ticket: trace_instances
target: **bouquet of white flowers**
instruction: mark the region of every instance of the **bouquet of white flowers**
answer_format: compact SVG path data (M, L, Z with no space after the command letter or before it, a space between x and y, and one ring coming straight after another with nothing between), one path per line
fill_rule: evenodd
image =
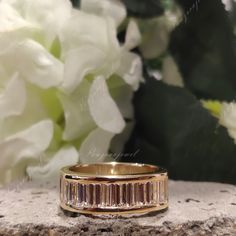
M70 0L42 0L38 1L26 0L1 0L0 5L0 82L1 89L0 102L0 183L5 183L27 175L34 179L45 178L55 175L62 166L82 162L102 161L106 158L112 138L118 134L127 132L125 119L133 120L133 112L131 102L133 91L137 90L142 79L142 64L139 56L129 51L140 43L140 33L134 20L129 20L124 43L120 44L117 37L117 29L126 17L126 9L120 1L81 1L80 9L73 8Z

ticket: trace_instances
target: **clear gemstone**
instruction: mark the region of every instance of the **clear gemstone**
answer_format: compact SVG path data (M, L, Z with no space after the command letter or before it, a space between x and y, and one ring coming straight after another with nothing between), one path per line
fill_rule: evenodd
M121 206L123 205L123 184L120 184L119 187L119 199L118 197L119 201L118 205Z
M158 189L157 187L157 183L155 180L153 183L153 204L157 204L158 202L158 191L157 193Z
M93 199L95 199L95 203L97 207L101 201L101 186L102 185L98 184L96 186L96 197Z
M140 194L139 189L139 185L140 184L136 183L134 185L134 204L137 204L135 205L139 204L139 196Z
M76 183L71 181L62 179L60 184L61 192L61 200L70 205L74 205L80 208L89 207L111 208L122 207L129 208L146 205L147 206L166 203L168 196L167 191L168 183L167 179L153 181L149 181L142 183L123 183L115 184L117 183L95 184L88 184Z

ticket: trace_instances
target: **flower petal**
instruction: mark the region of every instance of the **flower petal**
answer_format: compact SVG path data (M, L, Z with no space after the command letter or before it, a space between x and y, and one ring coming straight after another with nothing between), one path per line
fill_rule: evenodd
M117 74L122 78L123 78L126 83L130 85L134 89L132 90L136 90L139 88L139 84L142 80L143 82L142 71L142 62L140 58L137 54L130 52L123 51L121 60L121 64L118 70L117 69Z
M37 148L37 151L31 144L23 140L15 139L17 140L13 140L2 142L0 144L1 157L0 160L0 185L9 183L14 180L14 177L18 176L16 177L23 178L25 175L25 167L26 169L25 161L28 156L26 157L21 154L22 151L23 153L26 149L29 154L35 154L34 158L35 157L38 157L39 153Z
M0 182L11 181L13 176L19 176L23 177L25 174L26 160L33 160L40 156L39 155L46 150L50 143L53 135L53 123L49 120L44 120L34 125L29 128L10 137L9 137L0 143L0 150L1 154L0 163ZM11 174L12 171L17 171L17 174Z
M124 47L128 50L130 50L138 46L141 42L141 34L138 27L137 23L133 20L130 20L128 25L125 38L125 42Z
M89 107L90 112L95 122L98 126L99 127L109 132L114 133L119 133L124 129L125 125L125 123L121 114L116 104L110 95L104 78L100 77L97 77L93 82L90 89L88 101Z
M58 32L66 20L70 17L72 9L72 5L70 1L64 0L49 0L51 1L45 0L36 1L28 0L3 0L4 3L9 5L17 11L26 22L30 22L31 24L45 32L44 37L46 40L46 44L48 48L54 40Z
M0 62L10 70L18 70L20 74L32 83L42 88L49 88L54 86L58 86L61 82L63 78L63 72L64 68L62 63L51 55L48 51L39 44L33 40L27 39L15 45L0 55Z
M155 58L159 56L163 53L164 53L168 46L169 42L169 31L167 22L165 17L159 17L149 20L150 19L142 21L143 27L142 36L142 42L140 46L141 51L144 58L150 59Z
M26 101L26 93L24 81L23 81L19 79L17 74L15 74L10 80L8 83L6 88L0 96L0 118L5 118L9 116L16 115L20 115L23 111L25 107Z
M53 135L53 124L51 120L44 120L40 122L36 124L35 124L28 129L11 136L6 139L6 141L17 139L23 140L29 143L34 146L34 147L40 151L42 151L46 149L49 145L52 139Z
M230 128L234 128L235 127L236 129L236 124L235 120L236 118L236 103L232 102L230 103L223 103L221 109L221 114L222 124L223 124Z
M50 45L52 43L60 29L66 20L70 17L72 9L72 5L70 1L64 0L43 0L37 1L27 0L28 2L28 7L24 9L26 9L26 19L30 21L34 22L42 27L45 32L46 39L48 43L46 44Z
M222 105L220 117L219 121L221 125L222 125L227 128L229 135L233 138L235 143L236 143L236 121L235 123L236 117L236 103L232 102L233 103L223 103Z
M65 122L65 127L63 135L63 139L68 141L80 138L84 135L85 135L93 129L94 129L96 125L95 124L90 114L87 99L88 101L88 96L90 85L90 83L85 80L80 84L80 85L71 95L61 94L59 96L60 99L64 109Z
M50 160L46 165L42 166L28 166L26 171L29 177L33 180L49 179L51 180L55 178L57 178L58 180L60 169L65 166L74 165L79 161L78 154L77 150L74 147L70 146L68 147L64 147L59 150Z
M88 14L80 11L76 11L71 18L67 22L64 26L60 36L62 55L63 60L65 60L67 67L71 68L76 67L78 63L79 63L79 69L74 69L70 74L68 68L67 71L72 78L79 73L84 65L83 74L88 72L96 73L96 75L102 75L107 78L116 71L119 66L120 62L120 57L121 49L118 40L116 36L116 29L113 21L108 18L101 17L94 15ZM70 89L72 87L71 83L76 81L81 81L82 75L80 75L79 79L75 80L68 79L68 84L70 81L70 84L65 87ZM76 59L76 66L74 61ZM69 62L67 63L67 59ZM76 50L73 52L71 51Z
M113 75L107 80L107 84L111 95L118 107L123 117L127 119L133 119L134 115L134 111L132 102L133 98L133 91L131 87L127 84L125 82L123 79L117 76Z
M38 94L33 86L30 86L26 84L26 97L27 97L24 109L22 113L18 115L16 115L8 116L7 119L0 119L0 141L3 140L9 136L27 129L31 126L41 121L42 120L48 119L48 114Z
M112 156L115 157L119 158L119 154L123 152L126 143L129 139L134 127L135 123L133 121L131 122L127 122L126 126L122 133L115 136L112 140L110 147L110 149L113 154Z
M0 32L3 33L9 32L27 27L33 27L33 24L32 24L24 19L23 18L12 6L10 6L8 1L1 1L0 4Z
M83 142L79 151L80 158L80 162L85 163L100 162L105 160L107 156L111 140L114 136L114 134L109 132L107 132L99 128L93 130Z
M65 79L62 84L61 88L64 92L69 93L73 92L76 88L81 82L85 75L86 75L90 73L95 73L98 68L102 67L103 64L105 59L105 55L103 51L100 50L92 45L87 45L80 48L75 49L68 52L65 58Z
M119 26L126 16L126 9L122 2L118 0L82 0L80 6L81 6L81 10L86 12L103 16L108 16L115 20L116 26Z
M180 87L184 87L184 84L183 79L181 75L177 65L174 60L173 57L169 56L168 56L164 59L163 64L163 82L167 84L176 86Z
M99 48L104 50L109 48L110 42L109 43L108 32L109 28L108 27L108 19L76 10L69 19L70 20L66 21L60 33L60 40L62 44L63 55L66 55L67 52L76 48L80 47L84 45L90 45L99 46ZM118 45L118 40L117 43Z

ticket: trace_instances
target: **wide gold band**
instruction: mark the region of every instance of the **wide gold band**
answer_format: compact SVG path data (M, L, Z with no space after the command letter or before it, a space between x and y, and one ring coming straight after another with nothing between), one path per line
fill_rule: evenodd
M162 210L168 207L168 180L167 171L157 166L145 164L114 162L106 162L104 163L81 164L62 168L61 172L60 187L60 204L63 209L74 212L93 214L113 214L136 213L144 213Z

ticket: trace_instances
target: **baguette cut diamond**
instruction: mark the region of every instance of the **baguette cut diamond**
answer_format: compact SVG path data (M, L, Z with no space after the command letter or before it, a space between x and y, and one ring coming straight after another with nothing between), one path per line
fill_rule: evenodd
M90 183L86 184L67 179L66 180L62 178L60 186L61 190L60 199L67 205L75 205L78 209L91 208L116 208L121 206L130 209L134 207L149 206L157 205L166 204L168 200L167 191L167 179L160 180L156 181L148 181L140 183L123 183L115 184L111 183L109 184L105 183L95 184Z

